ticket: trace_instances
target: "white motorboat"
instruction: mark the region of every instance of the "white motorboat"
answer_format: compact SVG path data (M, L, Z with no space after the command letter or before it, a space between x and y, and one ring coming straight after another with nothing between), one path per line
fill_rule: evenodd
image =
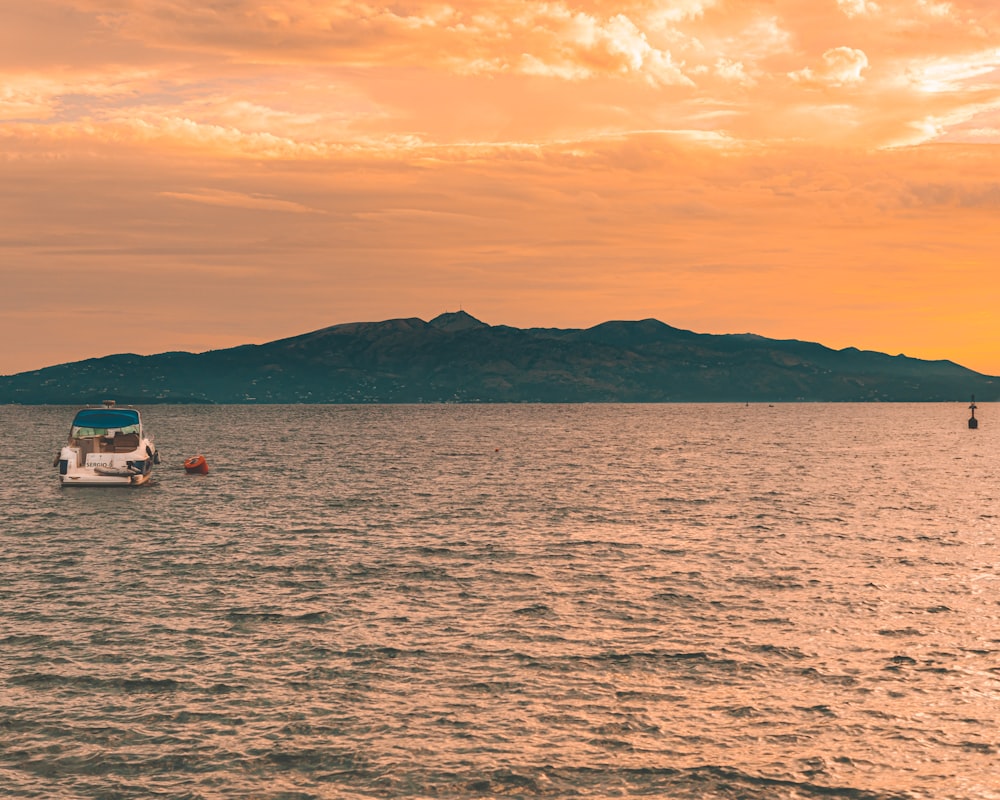
M56 463L62 486L137 486L149 481L153 465L159 463L159 457L152 440L146 437L138 410L130 408L117 408L113 401L105 401L103 408L84 408L77 412L71 426L68 444L62 448Z

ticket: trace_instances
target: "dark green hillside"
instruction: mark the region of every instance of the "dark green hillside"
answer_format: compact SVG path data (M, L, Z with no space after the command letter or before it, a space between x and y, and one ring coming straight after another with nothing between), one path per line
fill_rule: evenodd
M486 325L463 312L444 314L428 322L415 318L338 325L274 342L196 354L173 352L150 356L118 355L57 366L0 378L0 403L94 403L109 397L123 403L651 402L918 401L995 400L1000 394L1000 379L977 373L948 361L927 361L848 348L838 351L810 342L768 339L754 335L708 335L677 329L656 320L606 322L588 329L525 329Z

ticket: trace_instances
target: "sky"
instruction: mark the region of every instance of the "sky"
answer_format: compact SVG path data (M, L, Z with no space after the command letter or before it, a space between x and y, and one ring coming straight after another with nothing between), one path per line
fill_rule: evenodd
M585 328L604 321L652 318L701 333L753 333L953 362L1000 376L1000 5L994 0L651 0L640 2L501 0L269 0L33 0L0 6L0 375L121 352L202 351L283 338L341 323L436 315L461 309L490 324Z

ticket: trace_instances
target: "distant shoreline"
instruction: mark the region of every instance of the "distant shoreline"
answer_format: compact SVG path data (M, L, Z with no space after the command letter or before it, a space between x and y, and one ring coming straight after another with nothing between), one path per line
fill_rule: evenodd
M986 376L946 360L929 361L849 348L835 350L813 342L769 339L751 334L701 334L672 327L655 319L607 322L587 329L518 328L488 325L463 312L445 313L427 322L414 318L339 325L260 345L248 345L202 353L171 352L147 357L123 353L0 378L0 404L63 405L97 403L108 397L127 404L214 405L356 405L662 403L762 404L832 402L967 402L972 395L982 402L1000 399L1000 377Z

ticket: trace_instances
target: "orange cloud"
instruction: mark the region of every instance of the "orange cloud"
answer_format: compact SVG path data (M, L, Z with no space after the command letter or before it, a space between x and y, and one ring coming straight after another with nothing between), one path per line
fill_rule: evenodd
M863 80L862 73L869 67L868 58L863 51L848 47L837 47L823 52L821 65L816 69L809 67L789 74L792 79L807 85L834 87L850 86L860 84Z
M157 305L154 325L130 325L129 349L205 348L289 334L343 320L435 313L460 304L488 320L516 324L590 324L609 318L656 316L672 324L712 331L739 330L955 358L1000 374L1000 350L990 351L997 201L997 147L1000 143L1000 11L991 0L775 0L765 4L729 0L492 2L253 0L40 0L0 8L0 278L0 336L33 341L0 361L0 373L91 354L108 345L83 329L50 334L52 315L97 313L101 303L80 306L86 276L138 274L135 309ZM199 340L190 331L210 311L196 298L231 297L232 307L211 307L213 323Z

